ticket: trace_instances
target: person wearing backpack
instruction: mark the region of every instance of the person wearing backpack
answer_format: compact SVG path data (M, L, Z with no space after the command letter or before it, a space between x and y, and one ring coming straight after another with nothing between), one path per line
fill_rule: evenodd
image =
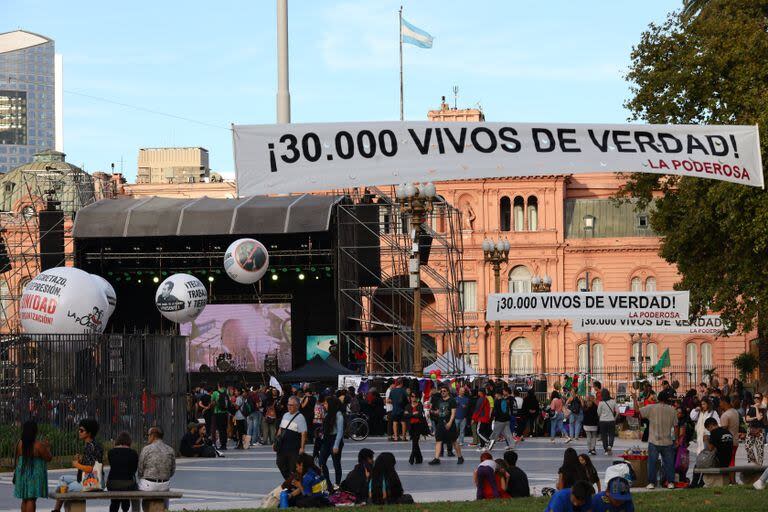
M487 451L492 451L494 445L500 435L503 435L508 447L515 448L515 442L510 427L510 423L512 415L512 408L510 405L509 397L504 397L501 389L497 388L494 393L495 397L492 416L493 418L493 427Z
M227 431L229 404L229 398L225 386L220 381L212 395L212 401L214 404L214 421L216 433L218 436L220 446L220 450L227 450ZM212 432L212 440L215 435Z
M572 389L571 394L566 403L566 406L570 412L569 419L569 436L566 442L566 444L577 440L580 436L584 418L583 404L580 397L578 395L576 389Z
M244 438L246 434L246 413L250 414L246 409L247 403L245 391L240 388L234 388L234 399L232 402L232 407L231 412L233 416L237 442L236 449L244 449Z

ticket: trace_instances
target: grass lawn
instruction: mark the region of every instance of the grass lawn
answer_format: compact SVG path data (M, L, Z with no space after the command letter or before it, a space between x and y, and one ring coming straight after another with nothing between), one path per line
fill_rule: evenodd
M747 512L768 510L768 491L757 491L751 485L719 488L647 492L634 494L635 509L639 512L714 512ZM507 512L542 512L548 502L548 498L533 498L506 500L491 500L471 502L439 502L391 506L367 506L364 510L374 512L470 512ZM226 512L257 512L257 509L239 509ZM321 511L329 509L305 509Z

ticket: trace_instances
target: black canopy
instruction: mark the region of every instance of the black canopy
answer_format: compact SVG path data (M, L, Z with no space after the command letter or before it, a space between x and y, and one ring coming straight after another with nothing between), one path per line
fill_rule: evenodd
M278 376L278 380L288 382L300 382L331 381L336 382L339 375L348 375L352 372L336 360L334 357L330 356L324 360L318 354L314 358L309 361L303 366L293 371Z

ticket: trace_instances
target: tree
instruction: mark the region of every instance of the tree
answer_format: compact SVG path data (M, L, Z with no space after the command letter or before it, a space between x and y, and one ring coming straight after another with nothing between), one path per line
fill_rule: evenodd
M710 0L684 0L682 14L686 17L690 17L695 15L703 9L706 5L710 3Z
M661 124L760 124L762 154L768 149L768 34L767 30L768 0L709 0L696 17L687 16L681 12L671 13L662 25L651 24L631 54L632 61L627 77L631 84L632 97L624 104L631 112L631 119ZM761 378L768 376L768 193L760 189L711 180L642 174L632 174L621 193L639 198L639 208L652 204L651 225L662 238L660 255L678 267L681 277L676 289L690 290L693 315L705 314L707 310L720 311L725 320L747 331L757 327Z

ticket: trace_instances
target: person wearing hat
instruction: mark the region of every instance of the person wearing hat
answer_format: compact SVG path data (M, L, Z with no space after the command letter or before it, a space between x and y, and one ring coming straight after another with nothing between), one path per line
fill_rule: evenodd
M630 490L630 485L628 481L621 477L614 477L609 481L605 491L597 494L593 496L591 506L591 512L634 512L634 506Z

